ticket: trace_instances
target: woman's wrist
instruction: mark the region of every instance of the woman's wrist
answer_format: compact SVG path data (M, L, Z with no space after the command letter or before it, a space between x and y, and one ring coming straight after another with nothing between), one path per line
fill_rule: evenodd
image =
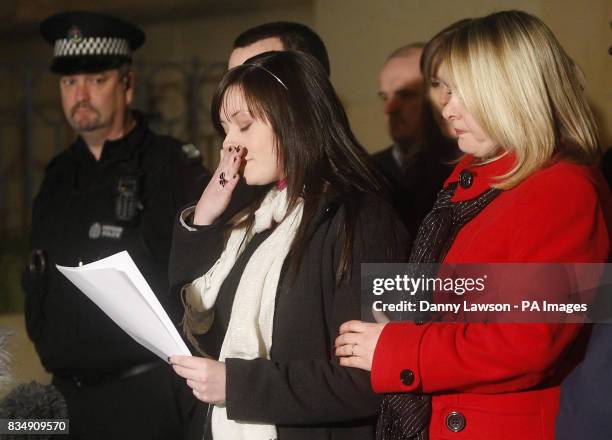
M201 208L198 203L195 208L193 215L193 224L196 226L205 226L212 225L216 221L218 217L212 215L205 209Z

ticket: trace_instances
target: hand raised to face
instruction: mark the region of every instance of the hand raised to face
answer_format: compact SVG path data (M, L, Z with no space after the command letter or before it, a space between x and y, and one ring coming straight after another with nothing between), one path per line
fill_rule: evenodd
M240 170L243 165L247 152L245 148L238 146L229 146L222 149L220 162L208 185L203 192L196 206L194 217L194 224L199 225L209 225L215 222L223 213L229 204L233 192L237 185L240 178Z

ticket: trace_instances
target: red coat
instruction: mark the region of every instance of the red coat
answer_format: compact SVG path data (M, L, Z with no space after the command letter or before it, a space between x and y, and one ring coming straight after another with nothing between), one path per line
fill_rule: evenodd
M569 348L576 349L576 339L583 328L577 324L434 324L390 323L384 328L375 351L371 379L376 392L420 392L433 394L430 438L451 440L554 439L554 421L558 408L560 380L579 359L568 355ZM560 162L535 173L514 188L503 192L459 232L445 259L449 263L552 262L606 262L609 254L612 212L609 189L597 169L564 162ZM467 200L480 195L490 187L493 177L503 174L513 164L509 156L483 166L469 168L473 158L465 157L446 182L457 181L460 170L470 168L474 174L473 184L468 190L459 186L452 200ZM447 425L461 429L454 433Z

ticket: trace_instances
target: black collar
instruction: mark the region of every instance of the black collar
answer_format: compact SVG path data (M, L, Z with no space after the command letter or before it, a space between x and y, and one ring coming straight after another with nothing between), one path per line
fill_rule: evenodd
M148 131L148 125L140 112L136 111L131 111L135 121L135 125L133 129L124 136L118 139L105 141L103 146L102 153L99 163L102 167L119 161L128 159L138 152L142 146L144 137ZM77 161L81 162L86 161L96 161L86 143L80 135L73 144L74 151Z

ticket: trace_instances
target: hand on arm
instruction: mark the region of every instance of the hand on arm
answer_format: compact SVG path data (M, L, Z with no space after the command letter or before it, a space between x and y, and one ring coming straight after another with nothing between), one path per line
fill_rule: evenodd
M340 326L339 335L335 341L335 354L340 357L339 362L342 366L358 368L371 372L375 348L378 340L383 329L386 324L374 323L370 323L354 320L346 322Z

